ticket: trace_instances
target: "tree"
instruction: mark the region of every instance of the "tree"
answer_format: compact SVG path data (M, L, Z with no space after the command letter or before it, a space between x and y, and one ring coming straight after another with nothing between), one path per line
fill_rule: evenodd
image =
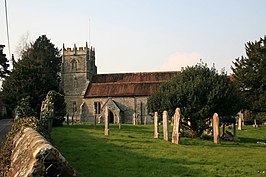
M246 109L250 110L256 113L261 112L266 112L266 36L258 41L253 42L249 42L245 45L246 53L246 57L242 56L241 58L237 58L233 63L233 67L230 68L233 70L233 77L235 82L240 90L242 95L245 99L246 104Z
M7 76L10 72L8 69L9 66L8 61L5 54L4 55L3 50L5 46L6 45L0 45L0 78L6 78Z
M38 38L28 49L24 51L20 60L14 65L14 69L10 75L3 83L3 88L2 95L4 100L10 107L13 110L21 99L29 96L29 102L31 107L39 114L42 101L45 97L47 93L51 90L59 91L60 72L60 68L61 58L59 50L55 47L45 35Z
M201 64L196 64L198 65L192 67L188 67L181 73L168 82L164 84L159 88L155 94L151 95L148 99L148 108L150 112L158 111L160 115L165 109L172 115L177 107L179 107L184 117L184 121L183 124L190 128L195 136L200 136L205 129L209 128L208 122L214 113L218 113L220 117L224 117L234 115L240 110L240 99L238 95L237 89L227 76L223 72L220 76L214 68L210 69L205 65ZM190 120L191 125L186 124Z
M54 115L53 126L60 126L62 125L64 120L65 120L64 116L66 115L66 105L62 89L60 92L56 94L55 99L54 108L55 110Z

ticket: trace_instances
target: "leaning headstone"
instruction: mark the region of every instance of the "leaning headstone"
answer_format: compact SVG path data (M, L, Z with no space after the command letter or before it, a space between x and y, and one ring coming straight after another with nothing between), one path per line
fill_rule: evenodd
M179 132L180 128L179 130L180 122L180 108L176 108L174 116L173 125L172 141L172 143L177 144L179 144Z
M158 131L158 112L155 112L154 117L154 138L157 139L158 139L158 134L159 136Z
M164 140L168 141L169 139L168 133L169 135L168 128L168 113L169 112L165 111L163 113L163 126Z
M213 133L214 143L216 144L220 144L220 136L219 121L219 117L217 113L214 113L213 118Z
M105 125L104 135L108 136L109 134L109 117L108 112L108 108L106 105L105 110L105 123L104 121Z
M243 114L244 113L240 112L238 114L238 130L242 130L243 122Z

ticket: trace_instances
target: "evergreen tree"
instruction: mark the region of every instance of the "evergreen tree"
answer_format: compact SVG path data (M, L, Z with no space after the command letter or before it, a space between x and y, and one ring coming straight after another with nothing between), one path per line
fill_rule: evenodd
M4 55L3 50L5 46L6 45L0 45L0 78L6 78L7 76L10 72L8 69L9 66L8 61L5 54Z
M230 117L236 114L240 109L240 99L236 88L229 78L229 77L224 74L219 75L214 68L210 69L205 65L200 64L192 67L188 67L181 73L170 81L164 84L158 89L156 93L148 98L148 108L151 113L156 111L161 115L164 110L168 111L169 115L173 115L176 108L179 107L184 117L183 125L185 125L191 129L196 136L200 136L205 129L209 128L208 122L214 113L218 113L220 117ZM190 120L191 125L186 124ZM224 121L228 121L227 119L223 119Z
M4 100L10 107L13 110L20 100L29 96L29 102L31 107L39 114L42 101L45 97L47 93L51 90L59 91L60 72L60 68L61 58L59 50L55 47L45 35L38 38L27 50L23 52L21 59L14 65L14 69L10 75L3 83L3 88L2 95Z
M254 112L266 112L266 36L258 41L253 42L249 42L245 45L246 53L247 57L242 56L241 58L237 58L233 64L235 65L231 68L233 71L233 77L235 82L239 88L242 94L245 99L246 104L246 108Z

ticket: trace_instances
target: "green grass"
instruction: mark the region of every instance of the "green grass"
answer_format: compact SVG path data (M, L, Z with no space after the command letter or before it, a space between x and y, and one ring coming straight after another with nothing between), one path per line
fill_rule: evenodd
M266 142L266 127L254 128L250 126L245 126L245 130L236 132L241 142L227 142L223 141L221 145L214 145L212 140L193 139L189 138L181 137L180 145L172 144L163 140L161 130L159 139L153 139L153 128L151 125L147 126L141 125L137 126L129 125L122 125L120 131L116 125L111 125L110 130L110 136L103 136L103 125L97 125L96 131L91 124L78 124L76 125L66 126L54 128L52 134L52 142L54 146L58 148L63 155L82 177L96 176L103 177L119 176L132 177L136 176L143 177L147 177L152 176L156 177L177 176L266 176L266 145L257 144L258 141Z

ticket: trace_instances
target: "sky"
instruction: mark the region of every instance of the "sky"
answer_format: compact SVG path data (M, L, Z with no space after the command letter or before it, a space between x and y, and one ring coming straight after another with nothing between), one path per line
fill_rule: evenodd
M170 71L180 70L180 68L197 64L201 60L211 66L215 65L218 71L224 68L228 73L232 72L230 67L235 59L245 55L245 42L258 40L266 35L266 12L266 0L260 0L156 0L77 0L73 1L67 0L47 0L43 1L31 0L7 0L11 53L18 57L19 44L28 36L28 41L34 41L41 35L46 35L57 48L62 49L63 43L72 49L75 43L77 47L85 47L86 41L96 49L96 64L98 68L98 73L146 72L155 71ZM7 42L4 0L0 0L0 43L7 46ZM3 51L9 56L8 47Z

